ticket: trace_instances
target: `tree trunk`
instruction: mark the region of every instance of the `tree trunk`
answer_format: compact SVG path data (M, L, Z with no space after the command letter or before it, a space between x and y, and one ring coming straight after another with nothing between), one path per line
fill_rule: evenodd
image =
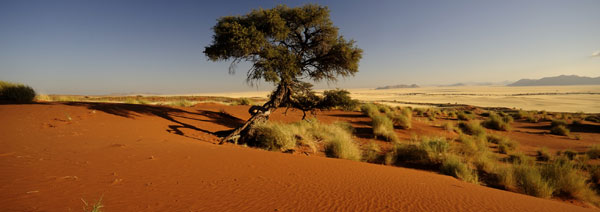
M290 101L291 93L292 93L291 86L286 83L280 83L275 91L271 96L269 101L262 106L262 110L258 110L253 116L240 127L236 129L231 133L222 139L219 144L231 141L236 141L247 142L243 139L253 130L253 125L259 122L268 120L269 117L282 103Z

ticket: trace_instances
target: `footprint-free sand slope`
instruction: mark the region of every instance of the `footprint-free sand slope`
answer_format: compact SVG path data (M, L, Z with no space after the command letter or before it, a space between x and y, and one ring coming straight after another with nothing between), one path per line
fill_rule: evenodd
M0 211L81 211L81 197L91 203L103 195L104 211L405 211L575 211L592 210L557 201L537 198L462 182L451 177L424 171L320 157L279 153L230 145L214 145L217 138L213 133L228 129L245 118L244 107L227 107L233 117L218 112L222 106L206 105L183 109L139 105L87 104L66 104L0 105Z

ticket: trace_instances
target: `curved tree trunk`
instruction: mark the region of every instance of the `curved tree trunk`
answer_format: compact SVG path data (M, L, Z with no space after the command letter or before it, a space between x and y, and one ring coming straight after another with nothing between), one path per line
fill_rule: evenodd
M231 141L238 141L245 142L245 138L253 129L253 125L261 121L267 121L272 112L273 112L281 105L285 102L289 102L292 91L291 86L286 83L280 83L275 91L271 96L269 101L263 105L261 110L257 110L248 121L247 121L240 127L236 129L231 133L225 137L220 141L220 144Z

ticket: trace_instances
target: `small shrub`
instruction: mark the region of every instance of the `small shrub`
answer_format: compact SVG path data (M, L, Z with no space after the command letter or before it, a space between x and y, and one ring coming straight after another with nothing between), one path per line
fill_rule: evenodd
M346 139L342 137L332 137L325 145L325 151L328 156L333 157L357 161L361 160L361 154L360 150L353 140L349 139Z
M588 115L590 116L586 116L584 119L584 120L597 123L600 123L600 115Z
M29 86L21 84L2 81L0 81L0 100L6 100L20 102L29 102L33 101L36 96L34 89Z
M262 148L272 151L285 151L293 149L296 147L297 138L295 136L294 131L296 131L292 125L287 124L275 123L266 121L266 122L257 123L253 126L254 132L251 136L253 140L255 140L255 145Z
M491 111L488 117L485 121L481 122L483 126L490 129L501 130L506 131L510 130L510 126L509 122L513 120L509 119L506 119L501 117L495 113ZM507 116L505 117L509 117L511 116Z
M516 141L510 139L504 136L493 134L487 136L487 141L496 144L498 144L499 152L503 154L509 153L507 152L509 151L517 150L518 144Z
M553 127L552 127L550 131L553 134L557 135L568 136L570 134L570 130L565 127L567 126L563 125L558 125Z
M468 164L461 161L460 157L453 155L448 155L443 162L439 170L444 174L452 176L467 182L478 183L478 177L476 172L468 166Z
M595 144L597 145L594 145L587 150L586 153L589 157L591 159L595 159L600 158L600 144Z
M466 111L460 111L457 113L457 117L459 120L468 121L474 118L472 114L468 114L464 112Z
M361 112L366 115L370 117L374 116L379 114L378 109L378 108L375 104L369 103L365 104L363 104L360 108Z
M535 166L522 164L514 165L514 170L513 175L515 182L516 186L520 189L521 192L526 194L538 197L547 198L551 197L554 191L554 189L543 177L539 169Z
M546 179L550 186L554 188L557 196L566 196L581 199L586 190L588 189L586 185L586 178L581 175L577 173L577 170L572 162L564 158L558 158L558 159L549 164L543 165L541 167L541 173L542 177Z
M380 161L381 155L381 149L378 144L377 144L374 142L370 142L370 143L366 145L366 149L363 152L363 159L364 161L374 163Z
M382 113L386 114L391 113L391 110L389 106L381 104L377 104L376 106L377 106L380 113Z
M399 114L389 111L391 112L386 113L387 117L391 119L393 123L393 125L403 129L410 129L412 125L411 122L410 116L407 116L403 114Z
M427 152L429 159L433 161L438 161L445 155L449 148L449 144L446 140L446 139L442 137L438 137L432 138L424 137L426 138L422 138L419 148Z
M399 165L407 163L410 164L431 165L429 158L429 154L423 149L416 145L408 144L397 144L386 160L386 164L394 164Z
M398 138L395 132L393 127L393 123L387 116L379 115L375 115L371 117L372 119L372 127L374 135L382 137L389 141L398 141Z
M95 203L92 205L91 205L82 198L81 199L84 205L83 208L84 212L101 212L101 208L105 207L102 204L102 202L103 196L101 196L99 200Z
M537 160L542 161L549 161L551 156L548 149L546 147L540 148L542 149L537 150Z
M470 135L481 136L485 135L485 130L478 122L474 121L469 121L471 122L459 122L459 127L462 131L463 132Z
M251 100L248 98L240 98L237 100L237 104L240 105L251 105L253 104L252 100Z

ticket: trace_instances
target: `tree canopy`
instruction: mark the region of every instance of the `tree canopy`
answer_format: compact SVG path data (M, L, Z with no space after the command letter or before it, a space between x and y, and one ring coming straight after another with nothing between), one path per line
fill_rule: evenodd
M253 64L247 74L247 82L252 83L262 79L275 85L284 84L292 84L301 80L322 81L320 80L335 81L339 77L353 76L358 70L358 63L362 56L362 50L355 46L355 41L346 39L338 34L338 28L334 26L330 19L328 7L310 4L301 7L291 8L281 5L271 9L258 9L242 16L227 16L219 18L217 24L213 27L214 33L212 44L206 47L204 52L211 61L233 60L229 70L232 74L235 70L235 64L245 60Z

